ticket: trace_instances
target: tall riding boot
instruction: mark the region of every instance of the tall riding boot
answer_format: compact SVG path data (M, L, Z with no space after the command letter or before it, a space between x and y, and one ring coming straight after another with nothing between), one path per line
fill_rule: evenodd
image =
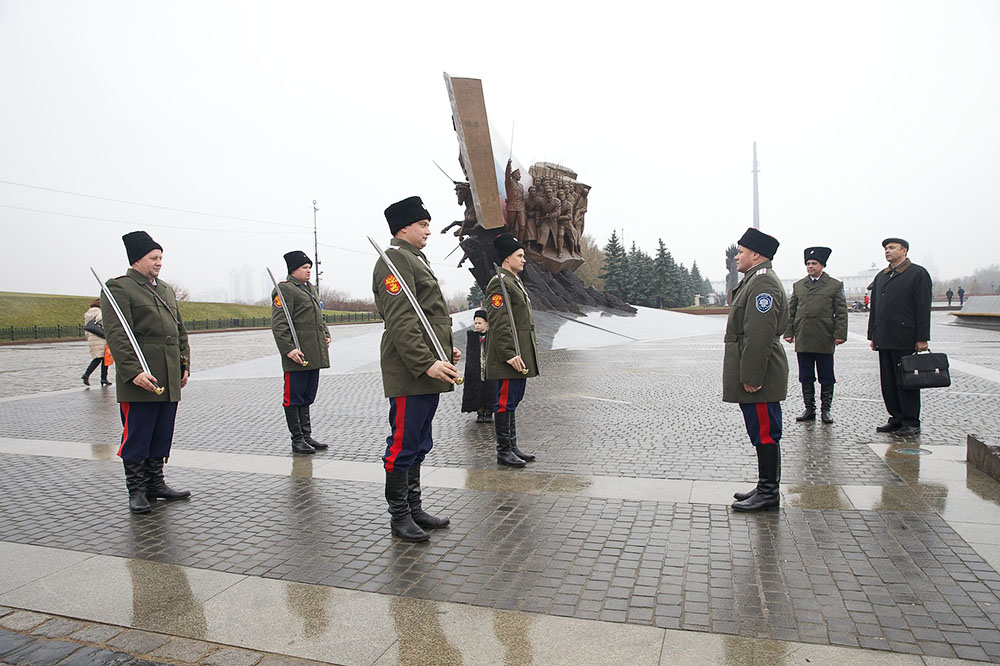
M426 513L422 508L420 474L420 464L413 464L407 471L407 500L413 521L422 528L434 529L448 526L450 522L449 517L439 517Z
M825 424L830 424L834 422L831 414L832 402L834 390L834 384L821 385L820 389L821 403L821 421Z
M179 491L173 489L166 485L163 474L164 458L151 458L144 461L145 465L145 489L146 499L154 501L157 499L174 500L182 499L190 497L191 493L187 490Z
M780 480L780 445L776 444L762 444L755 447L758 460L759 478L757 489L753 495L744 500L733 503L731 507L736 511L753 512L776 508L780 506L779 484Z
M391 534L407 541L426 541L430 536L414 522L408 501L408 470L395 470L386 473L385 494L391 519Z
M536 459L535 455L521 451L517 446L516 421L516 411L510 411L510 431L511 451L518 457L527 462L532 462Z
M123 460L127 488L129 493L129 508L131 512L138 513L144 513L150 511L151 508L145 493L145 461L135 461Z
M315 454L315 449L305 440L299 415L299 406L284 407L287 426L291 435L291 444L293 453L304 454Z
M90 386L89 377L92 373L97 367L99 363L103 363L102 359L94 358L90 363L81 377L84 385Z
M108 379L108 367L110 366L105 365L102 360L101 369L101 386L109 386L112 384Z
M802 391L805 410L800 416L796 417L796 422L814 421L816 415L815 406L815 384L812 382L802 382Z
M513 453L512 449L512 443L511 428L513 411L496 412L494 420L497 444L497 463L514 467L523 467L526 465L525 461Z
M310 405L302 405L298 407L299 419L304 440L308 445L317 450L327 449L328 445L319 442L312 438L311 433Z

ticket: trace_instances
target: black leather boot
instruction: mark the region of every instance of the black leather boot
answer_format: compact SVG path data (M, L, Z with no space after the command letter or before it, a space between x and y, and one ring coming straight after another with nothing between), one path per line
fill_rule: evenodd
M413 464L407 471L407 500L413 521L422 528L432 529L445 527L450 524L450 518L434 516L425 512L422 508L420 474L420 464Z
M797 422L811 421L815 420L816 413L815 408L815 384L811 382L807 383L801 383L805 411L799 416L795 418Z
M536 460L536 456L532 454L521 451L517 445L516 420L516 411L512 411L510 414L511 423L510 427L511 443L511 450L516 456L527 462L532 462Z
M149 512L151 508L145 493L145 461L133 461L123 460L127 488L129 493L129 510L134 513L142 513Z
M779 484L780 480L780 445L776 444L763 444L755 447L758 460L759 478L756 492L745 500L734 502L731 506L734 510L744 512L753 512L778 508L780 504Z
M310 405L303 405L298 407L300 424L304 440L310 446L317 450L327 449L328 445L319 442L311 437L311 432Z
M757 493L757 488L755 487L747 492L737 492L732 495L736 500L741 501L745 500L753 496Z
M315 450L305 439L302 430L299 414L299 406L284 407L287 426L291 435L291 445L293 453L304 454L314 454Z
M512 436L511 429L513 412L506 411L496 413L494 421L497 443L497 463L514 467L524 467L526 464L524 460L516 455L512 450Z
M821 385L820 389L821 405L821 421L825 424L832 424L834 421L831 414L832 402L834 390L834 384L830 384L828 385Z
M164 458L151 458L144 461L145 465L145 493L148 500L164 499L169 501L188 498L192 494L186 490L181 491L175 490L166 485L163 474Z
M113 383L108 380L108 366L103 364L103 360L101 366L101 386L109 386Z
M391 518L391 534L407 541L418 542L427 540L430 536L414 522L408 501L408 470L395 470L391 472L386 472L385 496L387 501Z

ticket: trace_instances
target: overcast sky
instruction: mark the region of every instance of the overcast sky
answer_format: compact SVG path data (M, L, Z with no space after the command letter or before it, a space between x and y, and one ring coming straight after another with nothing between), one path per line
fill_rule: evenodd
M775 268L784 278L803 274L802 249L810 244L833 247L828 272L845 277L882 261L880 240L899 235L911 242L911 258L945 279L996 263L1000 192L1000 1L648 3L496 3L189 2L0 0L0 260L0 290L95 295L91 264L105 277L125 271L122 233L144 228L166 249L162 278L185 286L195 297L229 292L231 270L249 266L260 286L265 265L283 274L282 253L296 248L313 255L312 200L317 199L322 280L354 296L368 296L374 255L364 235L388 242L384 206L413 193L422 196L438 228L462 216L451 186L430 161L460 174L443 73L482 79L490 120L505 133L514 125L513 150L521 162L560 161L592 187L585 229L603 245L614 228L651 253L661 236L677 260L717 281L724 275L724 251L752 222L752 141L759 142L761 228L781 240ZM448 296L472 285L468 271L456 269L455 237L435 234L427 250ZM74 196L50 189L225 216L213 217Z

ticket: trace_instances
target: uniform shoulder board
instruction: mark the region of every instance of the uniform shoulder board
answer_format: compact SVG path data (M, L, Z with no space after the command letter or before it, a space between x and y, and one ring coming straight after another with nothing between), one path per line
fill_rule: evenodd
M766 268L762 268L756 273L759 275L765 275L768 271L769 270L765 267Z

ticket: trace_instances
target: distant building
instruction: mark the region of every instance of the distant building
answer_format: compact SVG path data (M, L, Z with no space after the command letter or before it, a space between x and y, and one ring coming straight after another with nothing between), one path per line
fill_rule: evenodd
M263 281L257 270L250 266L244 265L230 270L230 277L229 302L254 303L269 296L269 284L267 276L263 275Z

